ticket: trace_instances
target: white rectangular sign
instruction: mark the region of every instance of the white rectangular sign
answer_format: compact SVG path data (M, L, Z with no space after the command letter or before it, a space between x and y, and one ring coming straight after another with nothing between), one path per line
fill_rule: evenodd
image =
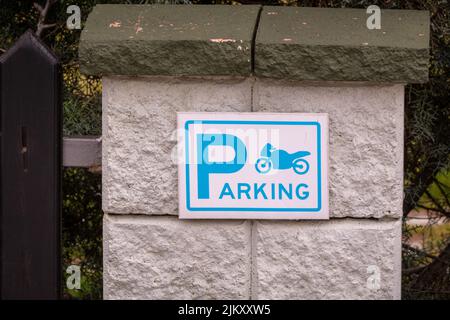
M270 113L178 113L179 217L183 219L197 218L220 219L328 219L328 114Z

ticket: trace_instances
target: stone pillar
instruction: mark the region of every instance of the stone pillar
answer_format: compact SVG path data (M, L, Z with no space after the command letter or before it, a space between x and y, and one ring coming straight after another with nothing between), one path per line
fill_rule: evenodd
M97 5L89 17L81 38L80 59L84 73L103 75L103 163L104 257L104 298L109 299L375 299L400 299L402 198L403 190L403 141L404 83L427 81L429 25L428 12L388 10L382 11L382 30L367 30L365 10L245 6L151 6ZM320 112L329 114L330 128L329 165L330 221L178 220L177 163L172 161L176 156L176 111L265 112Z

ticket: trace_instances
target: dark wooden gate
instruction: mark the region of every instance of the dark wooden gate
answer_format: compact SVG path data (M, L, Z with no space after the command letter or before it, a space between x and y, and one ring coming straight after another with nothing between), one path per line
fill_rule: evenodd
M16 43L11 49L0 57L0 73L1 149L0 162L1 170L0 255L0 283L2 299L58 299L60 295L60 250L61 152L61 84L59 59L29 30Z

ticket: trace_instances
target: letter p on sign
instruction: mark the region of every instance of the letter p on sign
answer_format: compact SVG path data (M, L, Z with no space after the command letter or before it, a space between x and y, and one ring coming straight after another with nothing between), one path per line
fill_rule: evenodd
M197 135L197 145L198 157L197 170L198 192L198 199L210 199L209 184L209 174L229 174L237 172L244 166L247 157L245 145L243 143L238 137L232 135L219 133L213 134L202 133ZM228 146L233 148L235 155L233 161L221 162L211 162L209 158L209 146Z

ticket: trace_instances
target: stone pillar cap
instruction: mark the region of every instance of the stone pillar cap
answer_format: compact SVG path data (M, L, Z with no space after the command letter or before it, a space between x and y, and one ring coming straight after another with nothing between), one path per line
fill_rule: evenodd
M196 5L96 5L89 17L81 36L79 54L82 72L95 75L224 75L247 76L252 73L251 46L252 40L260 6Z
M402 10L381 10L381 29L368 30L366 23L368 16L365 9L342 9L245 5L236 6L220 5L97 5L89 16L80 41L79 55L82 73L96 75L134 75L213 76L251 76L302 81L345 81L422 83L428 80L430 20L428 11Z

